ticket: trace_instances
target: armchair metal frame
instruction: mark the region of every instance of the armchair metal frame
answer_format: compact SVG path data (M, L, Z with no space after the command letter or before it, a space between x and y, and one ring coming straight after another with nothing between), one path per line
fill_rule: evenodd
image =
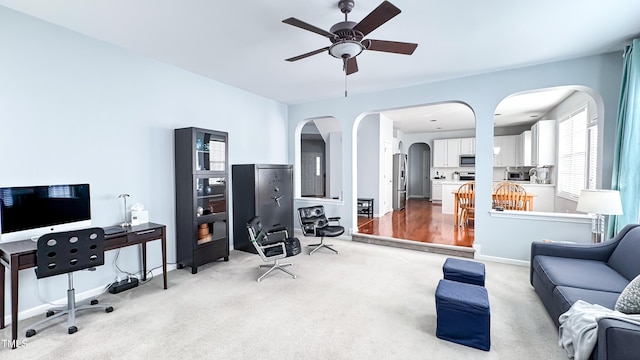
M289 238L288 233L286 229L276 229L272 231L266 232L262 227L259 217L253 217L247 224L247 229L249 234L250 240L257 251L262 260L266 262L274 262L271 264L263 264L259 265L259 268L263 268L270 267L267 271L256 280L259 282L275 270L280 270L291 276L294 280L298 277L296 275L285 268L294 264L290 263L280 263L279 261L287 257L287 254L285 240ZM269 235L277 234L282 232L285 237L280 241L269 243L267 239ZM277 251L279 247L281 251Z

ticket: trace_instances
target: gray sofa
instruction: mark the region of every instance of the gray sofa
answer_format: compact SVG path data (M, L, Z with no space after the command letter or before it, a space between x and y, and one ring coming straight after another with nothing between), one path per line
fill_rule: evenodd
M568 310L575 301L582 300L592 304L597 304L613 309L620 293L640 272L640 225L629 225L624 228L611 240L597 244L582 244L533 242L531 248L530 281L556 326L559 326L559 316ZM599 360L610 359L620 360L627 359L638 359L640 355L640 327L622 321L611 319L601 319L598 324L598 342L590 358Z

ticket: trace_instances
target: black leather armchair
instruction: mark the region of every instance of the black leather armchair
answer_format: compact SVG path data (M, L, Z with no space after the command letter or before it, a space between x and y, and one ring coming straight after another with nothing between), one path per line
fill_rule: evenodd
M279 263L281 259L299 254L301 250L300 241L294 237L289 237L286 228L273 229L269 231L264 231L260 218L256 216L247 223L247 229L249 234L249 238L262 260L266 262L274 262L271 264L262 264L258 268L271 267L264 274L257 279L258 282L277 269L287 273L295 279L298 276L284 268L293 264L289 263Z
M316 247L308 254L310 255L324 247L338 254L338 251L333 248L331 244L325 244L323 241L324 237L336 237L342 235L345 231L344 227L340 225L340 217L326 217L324 208L322 205L298 208L299 219L302 231L305 236L309 236L320 237L320 243L308 245Z

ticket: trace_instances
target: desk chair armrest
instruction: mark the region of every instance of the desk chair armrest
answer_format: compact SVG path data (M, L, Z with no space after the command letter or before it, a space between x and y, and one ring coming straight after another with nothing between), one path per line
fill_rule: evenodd
M327 218L328 222L332 222L333 221L338 223L338 225L340 225L340 221L341 217L329 217Z
M280 254L269 256L267 257L265 252L265 258L274 258L280 256L280 258L283 258L287 256L286 250L285 243L284 241L278 241L280 242L265 245L263 246L259 246L259 247L263 252L264 253L264 250L276 247L281 247L282 253Z
M286 227L277 227L279 228L274 228L268 231L267 230L267 235L277 234L280 233L284 233L284 238L288 238L289 237L288 232Z

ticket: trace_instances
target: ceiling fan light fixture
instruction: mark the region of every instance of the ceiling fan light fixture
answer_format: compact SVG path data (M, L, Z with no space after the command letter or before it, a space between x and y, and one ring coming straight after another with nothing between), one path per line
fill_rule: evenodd
M329 52L333 57L341 59L350 58L355 57L361 53L364 49L363 45L360 42L352 40L342 40L335 43L329 48Z

